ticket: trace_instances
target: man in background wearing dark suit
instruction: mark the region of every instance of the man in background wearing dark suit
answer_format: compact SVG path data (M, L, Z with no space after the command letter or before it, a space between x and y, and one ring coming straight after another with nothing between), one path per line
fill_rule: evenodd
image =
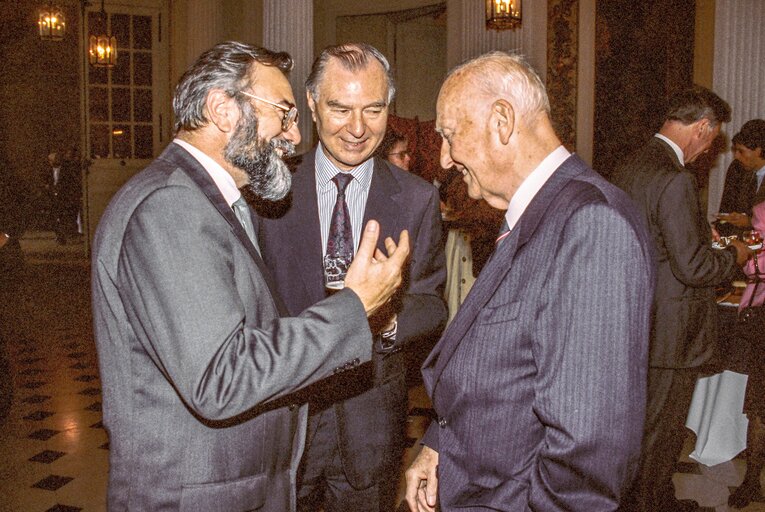
M648 224L657 253L658 273L651 341L646 420L640 471L631 492L623 504L623 509L645 512L686 510L696 505L677 502L671 478L687 433L684 424L698 375L698 367L712 358L717 338L717 315L713 287L731 278L749 254L746 246L737 241L727 250L712 249L712 230L701 210L695 176L683 167L706 151L720 132L721 124L730 120L730 106L713 92L699 86L677 93L670 99L661 129L645 146L631 155L613 174L612 180L632 197Z
M765 186L762 185L765 180L765 120L759 119L753 119L744 123L740 130L732 139L732 149L735 160L731 164L726 175L726 181L719 211L723 212L717 217L721 222L717 224L717 228L721 235L739 234L752 229L751 219L753 206L765 201Z
M318 384L309 395L310 415L305 455L301 466L298 510L312 512L322 508L327 512L350 511L388 512L393 509L403 446L407 399L404 346L438 335L447 316L442 294L446 275L437 189L419 178L373 156L385 133L388 110L395 91L389 64L380 52L367 44L348 44L325 49L314 63L306 84L308 99L321 144L305 155L294 173L292 195L282 204L272 206L269 218L260 220L260 240L265 262L275 275L277 286L291 315L327 297L323 264L330 256L329 240L333 229L332 216L338 201L341 179L346 180L343 192L351 222L348 245L357 246L361 226L371 218L379 221L382 236L406 229L410 235L412 253L403 286L386 311L372 320L372 331L376 335L372 364Z
M644 413L647 348L654 269L647 230L629 198L565 149L550 124L548 95L537 73L519 56L493 51L451 71L440 91L437 107L437 128L442 137L441 165L461 170L471 198L482 198L495 208L506 209L506 230L498 237L497 246L458 312L423 366L423 377L438 417L423 436L424 447L407 473L407 501L412 511L433 511L438 503L442 512L471 509L503 511L600 511L616 509L622 492L637 468Z
M67 240L78 232L78 216L81 200L81 168L78 161L74 159L74 154L71 149L64 154L53 152L48 155L48 164L46 180L46 186L48 191L50 204L51 223L56 235L56 241L60 244L66 244Z
M376 249L379 226L373 221L366 227L357 258L349 268L344 290L290 318L259 255L254 234L252 216L238 189L247 186L256 195L278 200L290 189L290 174L281 157L290 153L300 140L293 94L286 75L293 65L289 54L229 41L204 52L179 81L173 101L177 137L148 168L131 179L113 198L97 228L92 261L92 284L95 331L103 389L103 422L110 436L108 502L109 510L237 512L251 511L284 512L295 508L295 478L304 440L307 410L291 393L333 373L336 368L350 368L371 359L373 346L367 318L385 304L401 281L401 269L408 254L407 234L402 232L398 248L392 239L385 240L388 256Z

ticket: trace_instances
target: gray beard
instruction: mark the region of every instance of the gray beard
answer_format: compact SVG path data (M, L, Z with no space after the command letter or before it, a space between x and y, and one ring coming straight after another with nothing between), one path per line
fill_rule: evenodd
M295 153L295 145L283 139L274 138L267 143L258 138L257 129L257 120L249 111L241 118L234 133L224 149L224 157L227 162L245 172L248 178L248 189L258 197L271 201L281 200L289 192L291 185L291 174L286 164L275 150L281 149L285 158Z

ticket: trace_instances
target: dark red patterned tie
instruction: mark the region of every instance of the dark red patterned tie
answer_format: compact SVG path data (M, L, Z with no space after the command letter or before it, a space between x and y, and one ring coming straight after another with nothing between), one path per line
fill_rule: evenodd
M352 260L354 253L353 240L350 213L345 198L345 191L347 186L353 178L352 174L340 172L332 180L336 185L338 190L336 202L332 214L326 253L327 257L347 259L348 263Z

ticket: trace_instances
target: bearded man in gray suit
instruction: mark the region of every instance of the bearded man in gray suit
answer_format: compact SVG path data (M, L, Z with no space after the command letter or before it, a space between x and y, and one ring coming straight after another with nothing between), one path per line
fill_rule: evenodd
M423 365L423 378L438 417L427 430L422 451L407 472L407 500L412 511L453 510L533 511L613 511L637 466L643 420L650 306L654 283L650 242L645 226L628 197L564 148L551 126L547 94L537 74L519 57L495 51L452 70L440 91L437 107L437 128L442 137L441 166L461 170L471 198L483 198L494 208L505 209L508 228L447 330Z
M367 318L387 301L401 281L401 268L408 253L408 235L402 232L399 245L387 238L388 256L375 249L380 225L372 221L366 226L358 256L348 272L345 289L290 319L255 246L252 216L238 189L246 185L257 195L274 199L284 196L290 187L290 174L281 159L300 141L293 95L285 74L293 65L289 55L234 42L219 44L202 55L180 80L174 98L177 137L149 167L128 182L112 200L101 221L94 242L92 281L95 330L103 387L103 421L110 437L109 509L152 511L287 511L295 508L295 478L306 426L306 409L289 394L326 376L371 360L373 342Z

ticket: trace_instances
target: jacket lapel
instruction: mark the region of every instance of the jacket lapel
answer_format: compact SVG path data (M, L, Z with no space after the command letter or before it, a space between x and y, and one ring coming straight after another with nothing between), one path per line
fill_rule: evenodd
M291 211L289 217L289 232L293 234L296 243L291 244L287 253L296 263L294 267L299 269L300 275L306 289L313 302L317 302L325 297L322 256L323 250L321 240L321 235L316 186L315 155L316 147L303 156L300 164L293 175L291 206Z
M398 225L399 213L408 206L400 204L400 188L392 173L382 159L375 157L372 178L365 208L363 225L356 228L362 230L368 221L373 219L378 221L381 228L378 246L384 253L384 239L389 236L397 241L398 235L395 231Z
M277 291L271 275L257 250L252 243L241 224L210 176L197 160L181 147L176 144L171 143L163 153L162 157L179 164L179 168L185 172L203 192L215 208L229 224L235 235L246 249L254 261L264 278L268 287L280 316L288 316L286 307Z
M432 397L437 383L447 364L475 321L477 316L494 294L508 272L512 269L515 255L531 238L559 193L573 178L584 171L587 167L577 156L572 155L554 172L532 200L508 237L498 246L471 289L468 295L440 340L423 364L422 372L428 394Z

